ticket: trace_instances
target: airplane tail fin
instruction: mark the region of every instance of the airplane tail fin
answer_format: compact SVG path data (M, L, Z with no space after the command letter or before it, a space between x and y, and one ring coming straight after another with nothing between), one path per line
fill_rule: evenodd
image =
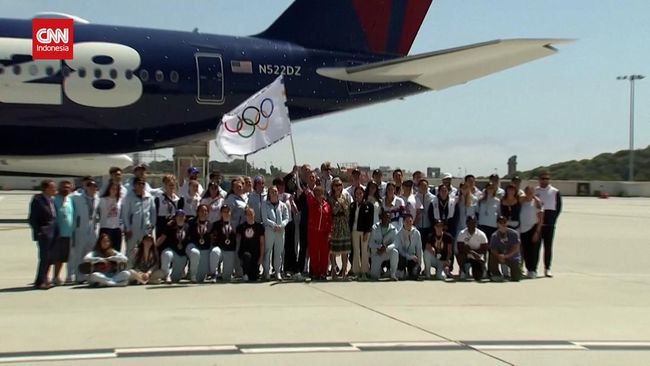
M295 0L285 12L266 30L255 37L289 41L307 48L403 56L408 53L420 27L433 0Z

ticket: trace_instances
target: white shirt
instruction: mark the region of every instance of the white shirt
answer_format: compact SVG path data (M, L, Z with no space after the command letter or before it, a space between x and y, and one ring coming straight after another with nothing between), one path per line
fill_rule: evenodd
M219 195L215 198L207 197L202 199L199 203L207 205L209 210L208 217L208 222L211 224L221 219L221 215L220 211L225 201L224 196Z
M348 187L343 191L346 196L346 200L347 198L349 202L347 203L352 203L352 202L354 198L354 192L356 188L356 187L351 185L351 186ZM365 186L361 185L360 185L364 190L365 192Z
M187 194L183 196L184 200L184 205L183 209L187 216L196 216L196 212L201 200L201 196L198 192L194 197L190 197L189 194Z
M477 228L475 229L474 234L470 234L468 228L464 228L458 235L457 242L462 242L468 247L473 250L477 250L480 249L481 244L487 244L488 240L484 232L483 232Z
M523 201L521 204L520 217L520 223L519 232L523 233L527 232L537 225L538 221L538 213L543 211L542 207L537 207L537 199L533 199L527 202Z
M183 197L187 197L189 193L189 183L188 185L189 180L185 179L184 184L179 187L179 193L178 191L179 196ZM202 196L204 192L204 189L200 182L198 184L198 194Z
M400 196L404 202L405 204L405 212L407 212L411 214L414 219L415 219L417 211L417 204L415 196L412 194L407 197L401 196Z
M384 200L383 206L384 210L390 212L391 222L395 227L398 231L402 229L403 219L402 214L405 209L405 205L403 199L394 195L393 201L389 203Z
M549 184L546 188L536 187L535 190L535 194L542 202L544 211L548 210L555 211L557 210L557 194L559 191L558 189Z
M108 197L102 197L100 200L98 209L99 217L100 228L115 229L120 227L121 207L122 199L116 201L115 199Z

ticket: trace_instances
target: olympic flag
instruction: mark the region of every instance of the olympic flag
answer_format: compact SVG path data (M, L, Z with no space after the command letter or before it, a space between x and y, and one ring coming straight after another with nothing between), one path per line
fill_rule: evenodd
M283 79L281 75L273 82L252 96L223 117L216 136L216 144L220 151L229 158L236 156L245 156L266 148L290 134L291 130L288 110L286 106L286 93Z

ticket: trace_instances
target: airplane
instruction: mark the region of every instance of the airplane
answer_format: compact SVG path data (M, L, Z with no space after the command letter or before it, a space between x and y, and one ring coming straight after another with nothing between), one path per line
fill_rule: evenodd
M93 24L81 18L62 14L44 14L39 17L68 17L74 19L74 58L70 60L32 60L32 20L0 19L0 137L0 160L37 158L41 156L77 156L142 151L213 139L221 117L280 75L284 75L290 116L293 122L316 116L400 98L432 90L440 90L557 53L553 45L569 41L562 39L517 39L495 40L415 55L408 53L433 0L295 0L265 31L247 38L188 32Z

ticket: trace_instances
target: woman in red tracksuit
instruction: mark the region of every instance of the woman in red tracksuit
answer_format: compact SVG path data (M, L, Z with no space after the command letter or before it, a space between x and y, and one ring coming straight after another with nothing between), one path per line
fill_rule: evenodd
M312 191L308 190L306 193L308 208L308 252L310 260L310 272L312 280L326 280L329 254L329 242L331 234L332 224L332 214L331 207L325 199L323 187L317 185Z

